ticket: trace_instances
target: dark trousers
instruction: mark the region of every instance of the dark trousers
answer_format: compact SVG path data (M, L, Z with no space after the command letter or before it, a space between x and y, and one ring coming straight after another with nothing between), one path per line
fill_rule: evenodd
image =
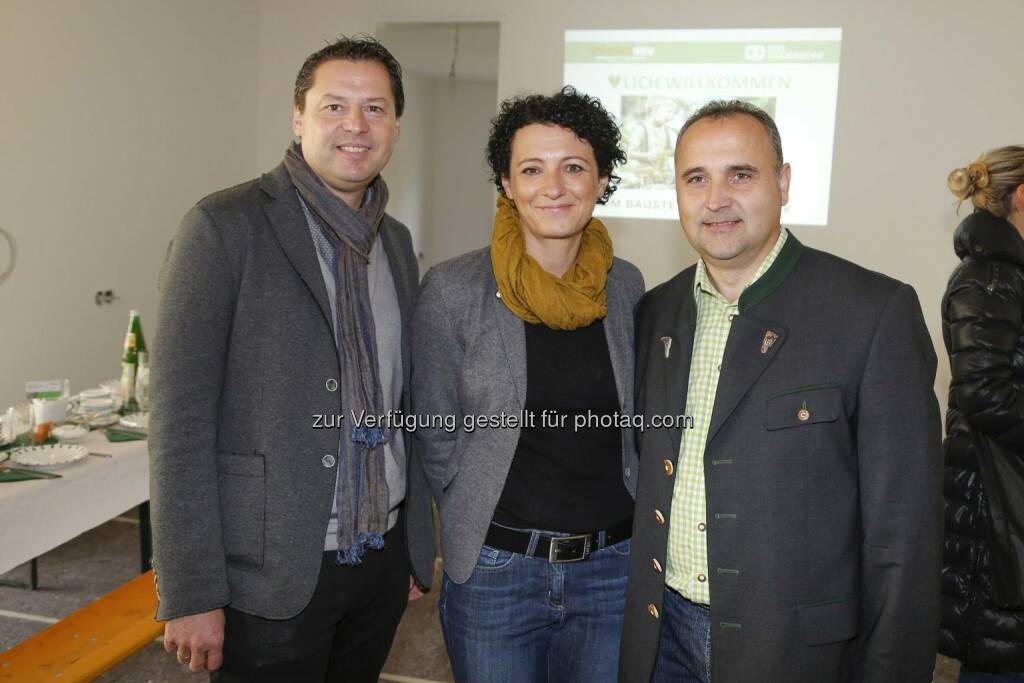
M402 519L385 537L386 549L379 551L367 550L361 565L345 566L335 564L335 552L324 552L319 578L310 603L295 618L271 621L226 607L224 665L210 679L219 683L250 682L288 682L376 683L390 649L398 624L407 605L410 567Z
M655 669L651 683L709 683L711 679L710 624L710 613L708 607L690 601L666 586L664 594L660 637Z

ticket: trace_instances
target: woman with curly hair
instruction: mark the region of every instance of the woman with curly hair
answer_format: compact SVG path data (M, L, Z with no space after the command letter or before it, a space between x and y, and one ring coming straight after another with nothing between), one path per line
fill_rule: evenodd
M1024 682L1024 237L1024 147L1012 146L992 150L965 168L953 170L948 179L949 189L962 201L970 199L976 210L958 226L953 243L961 262L951 275L942 305L944 339L952 370L946 428L945 457L946 530L943 575L943 607L939 651L963 662L959 681Z
M598 101L568 87L552 96L530 95L505 101L493 122L486 155L499 195L490 246L437 265L426 274L413 324L413 405L418 417L454 416L455 428L420 428L413 436L440 510L444 566L439 615L456 681L465 683L615 681L624 603L638 460L629 428L633 406L633 308L645 289L636 267L615 257L607 230L591 213L616 190L615 166L625 161L616 124Z

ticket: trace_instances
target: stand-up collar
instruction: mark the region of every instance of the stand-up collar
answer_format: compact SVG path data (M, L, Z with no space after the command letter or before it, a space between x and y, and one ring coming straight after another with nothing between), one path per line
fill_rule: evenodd
M954 234L954 250L961 259L969 255L982 258L1006 260L1024 267L1024 241L1013 225L1006 220L980 209L963 219Z

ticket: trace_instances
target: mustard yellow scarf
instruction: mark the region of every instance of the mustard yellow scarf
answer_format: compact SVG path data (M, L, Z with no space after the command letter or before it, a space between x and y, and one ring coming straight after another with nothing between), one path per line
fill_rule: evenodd
M607 314L605 283L614 258L612 244L605 227L599 220L591 218L584 230L578 255L574 264L562 277L558 278L544 270L537 261L525 252L524 240L517 210L505 196L499 194L491 244L491 260L502 301L518 317L530 323L541 323L553 329L572 330L587 326Z

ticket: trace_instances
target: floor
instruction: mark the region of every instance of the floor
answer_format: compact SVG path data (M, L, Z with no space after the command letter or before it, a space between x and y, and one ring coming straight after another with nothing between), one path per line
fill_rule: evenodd
M139 569L137 517L131 513L96 528L46 554L38 559L39 590L33 592L26 589L0 586L0 651L5 650L46 627L54 621L116 588L138 574ZM448 682L453 681L438 622L436 607L437 595L435 591L410 605L404 616L381 680L395 683ZM163 648L162 643L154 642L98 679L106 683L158 683L195 682L198 677L187 674ZM28 581L29 569L26 564L1 577L5 580Z
M33 592L22 588L0 587L0 652L12 646L134 577L138 572L138 522L134 514L128 514L92 530L41 557L38 561L39 589ZM393 683L428 683L453 681L438 622L436 608L437 592L410 604L403 619L381 680ZM194 682L198 678L188 674L164 651L160 642L154 642L98 679L107 683L159 683ZM939 656L936 668L934 683L955 683L959 663ZM0 577L5 580L28 580L28 564Z

